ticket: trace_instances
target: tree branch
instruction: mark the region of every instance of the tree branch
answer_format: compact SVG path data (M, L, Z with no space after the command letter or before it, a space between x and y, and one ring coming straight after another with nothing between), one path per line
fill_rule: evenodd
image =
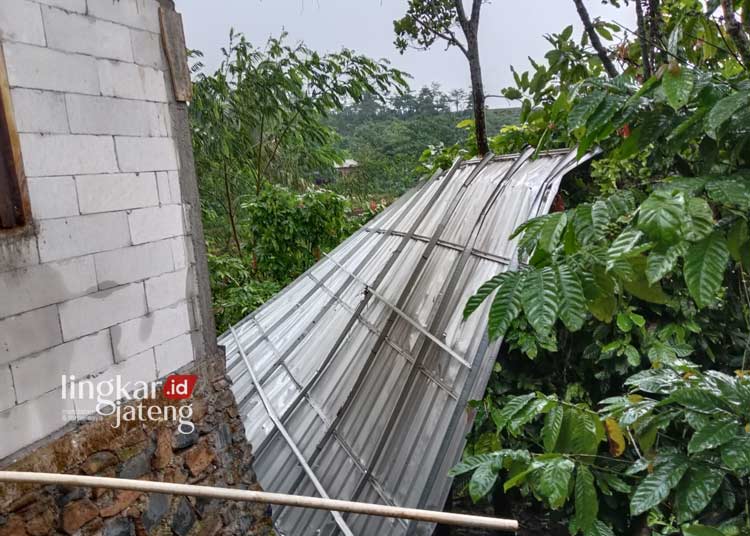
M471 16L471 25L474 31L477 31L479 23L480 17L480 12L483 0L473 0Z
M454 4L457 12L457 17L460 24L465 33L470 21L467 18L464 8L462 0L454 0Z
M415 22L423 28L428 31L433 33L442 39L455 46L460 49L463 54L468 58L468 51L465 45L459 41L451 29L446 29L446 32L442 32L430 26L423 21L418 18L414 18Z
M588 35L592 45L596 52L607 74L612 78L618 76L618 72L609 56L598 35L593 25L587 10L582 0L573 0L581 20Z
M280 145L283 139L289 131L299 115L299 109L297 109L291 119L287 121L285 126L280 135L276 138L274 147L272 151L271 155L264 168L263 173L264 177L266 175L277 154Z
M724 23L727 33L731 38L736 47L739 54L746 68L750 65L750 39L740 23L736 18L733 0L721 0L721 5L723 12Z

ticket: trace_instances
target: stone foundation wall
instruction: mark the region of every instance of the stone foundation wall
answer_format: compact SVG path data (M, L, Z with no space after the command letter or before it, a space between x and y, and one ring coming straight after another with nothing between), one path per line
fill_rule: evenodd
M219 355L214 358L197 362L181 373L197 374L198 381L192 398L180 402L160 398L147 402L152 405L192 404L195 430L191 435L178 432L174 422L122 422L120 428L112 428L113 418L78 425L74 428L62 430L63 436L46 442L1 469L10 470L80 474L260 490L253 468L253 457L225 374L224 355ZM272 535L269 507L264 505L112 490L17 484L0 484L0 536L37 536L51 534L102 534L109 536L174 535L181 536L225 534Z

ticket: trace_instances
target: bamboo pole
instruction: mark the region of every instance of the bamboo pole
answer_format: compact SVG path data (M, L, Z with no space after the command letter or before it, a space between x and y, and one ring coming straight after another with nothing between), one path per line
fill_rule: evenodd
M102 488L199 497L280 505L403 519L468 527L490 529L512 532L518 530L518 522L513 520L398 507L367 503L256 491L151 481L63 474L7 471L0 471L0 482L37 484L42 485L61 485L72 487Z

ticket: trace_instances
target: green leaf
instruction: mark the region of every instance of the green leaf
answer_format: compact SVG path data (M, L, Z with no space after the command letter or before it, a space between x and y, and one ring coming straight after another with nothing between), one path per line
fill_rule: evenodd
M475 294L469 298L463 312L464 319L468 318L481 304L502 282L512 274L512 272L504 272L495 276L482 284Z
M473 474L469 483L469 492L472 499L475 503L491 491L497 479L498 471L494 463L490 462L491 463L485 463L477 467Z
M635 209L635 199L632 192L626 190L622 190L613 194L607 198L606 203L609 212L609 216L612 221L615 221L622 216L627 215Z
M608 93L605 98L589 117L586 122L586 135L581 141L579 149L579 154L582 147L585 152L586 149L604 133L614 130L614 126L610 121L618 111L622 103L620 99Z
M669 192L661 190L653 193L639 206L638 228L645 232L651 239L667 243L674 243L679 237L681 230L683 218L685 211L685 198L681 192Z
M725 402L718 396L710 392L696 388L682 388L677 390L659 404L664 405L672 403L676 403L696 412L701 413L714 414L717 409L722 409L726 408Z
M545 220L539 232L539 237L537 247L543 251L551 254L557 247L560 243L560 239L567 223L567 215L563 212L556 212L548 216Z
M662 183L655 186L660 189L669 190L678 190L682 191L686 194L694 195L697 194L703 190L708 179L707 177L684 177L680 176L671 178Z
M555 322L559 308L557 289L557 279L553 270L549 267L528 271L524 280L522 292L522 304L525 315L529 323L539 335L547 335L550 331Z
M552 509L557 509L563 506L567 499L569 492L570 482L575 465L571 460L563 457L557 457L544 462L543 466L534 472L535 488L538 494L546 499Z
M691 241L697 241L702 239L709 235L712 231L714 226L714 221L713 212L705 199L701 198L690 198L687 203L687 210L689 218L687 227L686 238Z
M693 454L717 447L725 444L733 440L739 431L739 426L734 420L717 420L709 423L694 433L688 444L688 453Z
M586 121L594 112L605 99L605 93L601 92L597 92L580 99L570 112L568 116L568 128L571 130L575 130L584 125Z
M599 443L604 439L605 435L604 427L596 415L590 412L572 408L565 408L563 419L555 449L559 452L577 454L587 454L591 455L597 452Z
M637 326L642 328L643 327L644 327L646 322L645 318L641 315L631 311L631 312L628 313L628 316L633 323Z
M559 308L559 316L565 326L569 331L574 332L580 330L584 323L586 316L586 304L582 285L577 275L576 275L567 264L562 264L557 267L557 278L559 297L560 301Z
M576 411L574 433L570 443L573 453L592 454L597 452L599 443L604 440L606 435L604 427L597 415L591 412L582 410Z
M713 139L717 139L719 130L735 113L748 106L750 99L750 90L745 90L734 93L718 101L711 109L706 120L707 132Z
M514 397L507 402L503 407L492 412L492 417L498 431L499 432L503 430L514 416L536 398L532 392L528 394Z
M547 414L545 417L544 425L542 429L542 438L545 452L553 452L559 436L564 414L563 407L559 405L555 405Z
M584 536L615 536L613 531L607 524L597 519L589 530L584 531Z
M727 245L731 255L734 260L741 263L746 267L750 267L750 241L750 233L748 229L748 223L744 220L738 219L731 227L727 235Z
M650 284L654 284L658 282L665 276L672 271L676 263L680 256L684 255L687 250L687 244L681 243L670 247L663 251L651 251L647 257L646 274L647 280Z
M722 531L715 528L696 524L689 527L683 528L683 536L726 536Z
M594 317L603 322L610 322L614 313L617 308L617 301L614 295L614 283L611 277L600 267L594 267L591 273L583 273L584 293L588 301L587 306L594 316Z
M594 230L594 236L595 240L601 240L606 236L607 228L610 222L610 210L606 202L598 199L591 207L591 217Z
M587 204L583 204L573 209L572 222L572 226L577 242L584 245L596 240L595 235L594 226L592 218L592 206Z
M712 467L693 465L688 470L686 474L677 487L675 494L675 506L678 513L678 523L688 521L704 510L719 488L724 478L724 473L720 470Z
M535 419L544 409L548 405L548 401L545 399L537 399L528 404L510 419L506 427L507 430L511 435L516 436L521 432L523 426Z
M677 65L670 68L665 71L662 79L662 83L665 94L670 105L676 110L685 106L689 101L692 90L694 86L694 79L693 72L686 68Z
M594 486L594 477L587 467L583 465L578 465L576 471L576 476L574 492L575 494L575 518L576 524L580 530L586 531L590 529L596 520L599 508L597 493Z
M631 345L627 345L624 350L628 363L629 364L634 367L638 367L641 362L641 358L640 354L636 348Z
M617 316L616 323L620 331L627 332L631 330L633 326L632 322L626 313L619 313Z
M703 240L692 245L685 256L684 271L685 280L690 294L700 309L714 302L723 281L729 257L729 253L725 239L720 233L714 232Z
M636 246L641 240L643 236L642 232L633 228L626 228L612 243L607 252L607 270L611 269L615 260L625 257L632 253Z
M545 219L550 215L543 215L528 220L516 228L511 234L509 238L513 239L523 234L527 234L534 235L536 241L539 232L544 223Z
M678 56L681 52L680 47L681 49L680 43L683 37L683 32L682 25L678 23L674 28L670 34L667 44L667 51L673 56Z
M734 471L742 471L746 474L750 469L750 436L745 435L723 446L721 453L722 460L728 467Z
M521 310L521 299L524 286L524 282L527 272L511 272L501 283L491 305L488 317L488 330L490 339L493 340L503 336L509 327L511 323L519 314Z
M534 462L528 467L515 474L510 478L504 482L503 487L504 491L508 492L507 491L520 484L525 481L528 477L534 473L539 466L538 462Z
M688 468L688 463L684 458L675 456L666 460L655 468L654 472L645 477L639 484L631 497L630 506L630 513L634 516L639 515L658 505L668 497L671 491L680 481Z
M658 283L654 284L649 284L644 275L629 281L624 281L623 284L625 290L634 296L649 303L663 304L668 301L668 297Z
M466 457L449 471L448 475L452 477L467 473L486 463L496 463L499 457L497 452L488 453Z
M730 206L736 206L745 209L750 208L750 188L745 181L741 181L738 179L721 179L709 181L706 185L706 190L710 198L715 202Z

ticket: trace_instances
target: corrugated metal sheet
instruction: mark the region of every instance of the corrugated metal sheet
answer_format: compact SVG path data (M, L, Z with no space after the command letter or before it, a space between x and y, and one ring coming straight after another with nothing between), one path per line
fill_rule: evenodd
M438 173L402 197L261 308L233 327L248 361L243 360L232 333L224 334L219 341L227 349L227 368L246 428L247 438L254 448L259 482L269 491L316 496L315 488L281 434L275 428L252 384L247 362L251 365L270 403L326 492L333 498L441 510L451 484L446 471L458 461L473 417L466 411L467 401L482 397L500 344L488 342L485 329L487 305L466 321L461 318L464 303L486 279L517 264L515 243L508 238L514 228L528 219L548 211L563 176L578 165L574 151L549 152L532 159L532 149L520 154L457 163L446 173ZM286 535L335 534L339 530L330 513L280 507L273 512L278 529ZM344 520L356 535L431 534L433 525L346 514Z

